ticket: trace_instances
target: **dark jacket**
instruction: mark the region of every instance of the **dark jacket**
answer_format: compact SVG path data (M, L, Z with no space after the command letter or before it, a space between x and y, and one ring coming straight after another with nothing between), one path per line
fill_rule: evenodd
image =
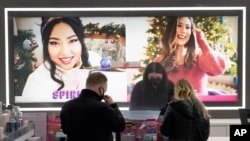
M87 89L83 89L79 97L69 101L63 106L60 114L62 131L67 135L67 141L113 141L112 132L120 132L124 130L125 126L125 120L118 107L116 103L109 105L99 100L99 95L93 91Z
M205 119L203 116L202 112L201 107L198 102L194 102L193 106L190 101L171 101L168 106L165 114L164 117L160 130L163 135L169 137L169 141L205 141L208 139L210 131L210 123L209 119ZM199 130L200 128L201 133L201 137L200 135ZM199 126L198 128L197 124L198 122Z
M168 103L170 98L172 94L172 91L174 87L174 85L171 81L165 82L167 83L166 86L160 89L158 87L157 89L153 88L153 86L148 83L147 83L142 80L137 83L136 84L133 89L130 102L129 110L159 110L163 107Z

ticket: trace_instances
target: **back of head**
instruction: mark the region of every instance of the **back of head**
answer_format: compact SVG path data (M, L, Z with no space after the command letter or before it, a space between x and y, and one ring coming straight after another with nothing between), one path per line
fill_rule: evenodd
M194 103L198 102L200 107L201 107L202 113L204 118L208 119L210 116L203 102L202 102L196 97L195 92L192 85L189 81L184 79L179 79L181 80L178 80L175 86L174 91L174 99L179 100L189 100L191 103L196 102Z
M190 82L184 79L180 79L180 81L179 79L175 85L174 92L174 98L178 100L190 100L194 98L195 94L195 92Z
M93 72L95 73L91 73L88 77L86 81L86 88L89 88L105 84L105 82L106 84L108 79L107 78L103 73L99 72Z

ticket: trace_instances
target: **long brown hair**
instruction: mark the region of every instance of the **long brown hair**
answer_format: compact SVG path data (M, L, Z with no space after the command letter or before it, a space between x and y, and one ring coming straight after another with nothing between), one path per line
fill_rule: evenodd
M163 34L161 39L162 45L162 49L160 53L163 57L163 58L161 61L167 72L176 72L176 68L175 61L177 57L176 46L176 32L177 24L179 20L182 17L173 16L168 18L170 19L169 20L165 28L165 30ZM191 34L189 41L188 41L185 46L187 47L187 54L185 58L184 65L187 68L191 68L193 64L193 59L194 61L196 57L195 50L195 39L192 31ZM196 27L192 17L186 17L190 20L191 24L191 30Z

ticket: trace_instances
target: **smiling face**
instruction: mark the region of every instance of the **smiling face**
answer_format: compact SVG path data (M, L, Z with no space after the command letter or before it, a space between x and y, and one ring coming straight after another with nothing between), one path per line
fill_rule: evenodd
M73 30L70 25L66 24L67 23L60 22L59 24L55 25L53 29L49 38L48 47L48 49L49 55L51 59L56 65L65 70L69 70L77 65L78 66L81 62L81 57L82 47L80 42L77 36Z
M176 33L176 41L178 46L183 46L189 41L191 34L192 30L191 26L191 22L189 18L187 17L180 17L177 22Z

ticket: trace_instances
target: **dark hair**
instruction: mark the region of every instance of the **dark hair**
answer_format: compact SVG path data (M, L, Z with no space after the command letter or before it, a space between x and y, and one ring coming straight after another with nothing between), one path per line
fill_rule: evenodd
M56 78L55 74L56 70L56 66L50 58L49 56L48 47L49 38L53 28L54 28L55 25L61 22L66 23L71 26L73 30L76 34L81 44L82 48L82 56L81 54L82 62L82 67L88 67L90 66L88 58L89 58L88 52L86 46L84 42L84 33L82 23L79 17L42 17L41 32L42 36L43 50L43 54L44 62L48 62L50 65L50 74L52 79L62 85L57 89L59 90L63 88L64 86L64 82L60 79Z
M143 76L143 81L148 82L149 82L148 77L149 74L153 72L159 73L163 75L162 78L163 76L163 80L167 78L166 74L167 75L163 66L161 66L163 65L157 62L152 62L148 64L145 69Z
M174 61L175 63L176 55L175 49L176 47L175 41L176 35L176 29L178 21L181 17L176 16L172 16L168 18L168 21L161 39L162 45L163 46L162 50L160 54L164 56L164 59L161 61L167 72L174 72L176 71ZM193 61L195 58L195 52L194 54L195 48L195 39L192 31L191 34L189 41L188 41L185 46L187 46L187 54L188 54L185 59L184 66L188 68L189 68L193 65ZM191 29L195 28L195 24L192 17L186 17L190 20L191 24Z
M164 68L161 63L157 62L152 62L150 63L149 63L145 69L143 76L143 82L147 85L145 86L150 87L151 85L149 81L148 76L150 73L154 72L162 74L162 80L159 85L158 89L161 90L161 89L164 90L167 88L165 87L169 87L170 89L173 88L173 84L172 81L169 80L167 76L167 74Z
M174 83L170 80L168 79L167 74L167 73L161 63L157 62L150 62L146 67L143 76L143 80L142 80L145 87L144 88L144 94L146 95L150 95L152 91L152 84L149 82L148 75L153 72L162 74L162 80L158 86L156 90L156 93L161 95L157 95L163 98L164 100L167 96L166 102L165 100L166 105L170 100L172 100L173 95ZM163 105L162 106L163 108Z

